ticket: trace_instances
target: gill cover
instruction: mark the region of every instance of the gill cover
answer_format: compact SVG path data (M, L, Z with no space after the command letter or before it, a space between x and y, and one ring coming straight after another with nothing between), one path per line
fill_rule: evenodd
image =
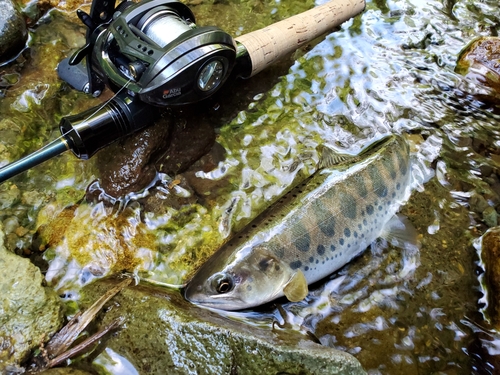
M204 264L187 286L185 292L185 298L193 303L209 307L226 310L238 310L265 303L283 295L286 286L293 298L299 298L303 293L303 289L298 286L301 282L301 278L285 263L261 246L252 247L246 247L229 259L226 254L227 248L221 248L208 262ZM302 274L303 283L307 290L307 284Z

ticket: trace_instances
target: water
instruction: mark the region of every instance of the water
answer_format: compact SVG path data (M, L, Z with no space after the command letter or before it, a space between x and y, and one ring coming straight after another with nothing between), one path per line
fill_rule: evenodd
M182 285L200 262L207 258L232 231L237 231L289 187L314 172L318 161L317 146L326 143L340 151L356 152L370 140L388 132L410 133L415 179L412 196L401 211L413 224L419 234L420 251L399 249L382 240L330 278L310 287L311 293L304 302L266 306L255 313L237 315L249 324L262 324L272 318L282 323L284 328L309 332L323 344L347 351L359 359L370 374L444 373L448 374L491 373L499 342L481 313L478 256L473 243L487 228L482 216L469 207L472 195L479 193L495 206L500 202L499 161L500 148L498 94L454 72L458 54L475 36L496 36L500 28L500 16L497 1L378 1L369 1L363 15L344 24L342 29L307 50L302 50L267 76L235 84L241 95L219 96L220 109L208 115L220 118L217 141L226 149L226 157L213 170L196 172L197 177L216 182L208 194L181 208L144 204L154 196L160 202L172 196L194 195L184 184L172 184L175 176L159 176L162 182L145 197L130 201L125 209L98 203L80 202L85 189L95 176L94 160L82 163L68 154L0 187L2 211L0 218L9 224L8 245L19 252L38 254L32 246L34 229L43 234L48 281L59 291L76 290L95 279L125 269L156 283ZM31 55L26 62L13 68L21 71L19 82L7 90L0 106L3 115L0 121L0 160L16 157L56 136L50 132L56 118L69 113L72 103L76 112L95 104L82 94L61 89L52 69L62 56L46 57L56 50L68 51L76 45L69 35L82 32L64 17L56 15L51 24L35 29ZM218 25L235 36L305 9L311 4L271 2L204 4L192 7L200 23ZM42 76L33 74L46 61L50 61ZM17 127L1 126L10 118ZM30 230L20 237L19 227ZM55 47L42 47L50 39ZM279 81L278 73L286 73Z

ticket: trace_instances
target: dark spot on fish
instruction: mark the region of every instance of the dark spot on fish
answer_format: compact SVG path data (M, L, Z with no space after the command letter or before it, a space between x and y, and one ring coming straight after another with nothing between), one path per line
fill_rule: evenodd
M391 177L393 180L395 179L397 175L396 171L396 167L394 164L394 160L391 158L386 158L382 160L382 164L389 173Z
M393 197L391 198L395 198L396 197L396 193L394 191L391 196Z
M336 249L337 248L333 245L332 246L331 244L330 249L333 253Z
M358 224L358 229L361 230L362 228L362 224Z
M374 209L372 205L368 205L366 208L367 213L370 215L372 215L374 211Z
M247 285L246 289L248 290L246 291L251 291L252 290L252 286L251 285Z
M309 260L310 263L313 263L314 262L314 258L312 257L310 257Z
M264 272L267 270L271 263L271 259L267 258L269 259L262 259L258 264L259 269Z
M355 230L353 234L356 239L358 236L357 230L356 232Z
M302 262L299 260L295 261L292 261L290 264L290 266L292 269L293 270L300 268L302 266Z
M304 233L298 237L295 241L295 245L299 251L304 252L308 252L310 248L310 243L311 241L309 233L305 232L305 227L304 229Z
M400 190L401 186L401 184L399 183L397 183L396 188L396 190Z
M342 252L340 252L339 256L342 256Z
M367 197L368 191L365 184L365 180L363 175L361 174L359 174L354 176L354 180L355 180L353 183L356 188L358 193L360 197L365 198Z
M400 172L403 176L406 175L407 171L407 164L405 161L406 157L402 155L398 158L399 166L399 170Z
M379 205L378 208L379 211L382 211L383 207L382 205Z
M349 193L340 191L337 195L336 198L340 202L342 202L342 209L344 216L351 219L355 219L357 215L356 216L357 208L356 203L356 199L350 194Z
M371 165L367 168L368 174L369 174L372 181L372 184L374 192L377 196L381 197L385 197L388 193L388 189L383 180L383 176L380 175L379 171L376 166L372 165Z
M344 244L344 240L342 237L339 241L340 245L343 245Z
M348 244L347 247L350 248L351 246L351 244Z
M313 204L313 211L316 216L318 225L322 233L328 237L333 237L335 234L335 219L320 199L317 199Z
M363 225L367 226L365 225L367 225L367 221L365 218L363 221Z
M346 237L350 237L351 233L349 228L345 228L344 231L344 233Z
M318 260L317 258L315 263L318 264L319 262L319 258Z
M320 245L317 246L317 252L319 255L323 255L325 252L325 248L324 246L320 244Z
M308 271L309 269L308 265L307 267L306 265L304 268L305 271Z

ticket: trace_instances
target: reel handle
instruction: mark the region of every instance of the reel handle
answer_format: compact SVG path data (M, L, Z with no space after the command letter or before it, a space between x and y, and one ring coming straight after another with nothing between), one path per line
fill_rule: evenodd
M266 27L235 38L235 40L245 47L251 61L251 70L248 72L243 72L242 77L247 78L251 77L263 70L269 65L281 58L294 51L302 45L324 34L363 11L365 7L365 0L332 0L324 4Z

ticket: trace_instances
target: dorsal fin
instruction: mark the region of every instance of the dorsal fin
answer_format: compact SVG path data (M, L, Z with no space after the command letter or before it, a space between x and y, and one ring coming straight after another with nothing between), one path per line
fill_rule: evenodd
M285 286L283 290L284 294L290 302L298 302L302 300L307 296L308 292L308 287L307 282L303 273L301 270L298 270L291 278Z
M318 168L322 169L323 168L328 168L336 166L357 157L357 155L353 155L340 153L336 151L328 146L324 145L318 146L318 150L320 157Z

